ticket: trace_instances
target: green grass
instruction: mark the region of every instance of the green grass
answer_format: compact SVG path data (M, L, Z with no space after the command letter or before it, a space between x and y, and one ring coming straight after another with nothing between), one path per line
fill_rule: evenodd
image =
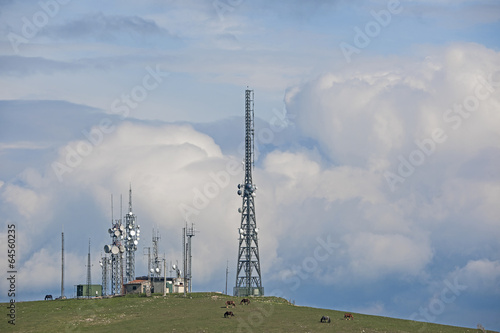
M251 298L251 305L239 305L239 299L215 293L194 293L185 298L180 295L154 296L149 298L137 296L118 297L108 299L40 301L16 303L16 326L10 325L4 315L0 325L0 332L147 332L249 332L284 332L288 333L305 332L422 332L438 333L467 332L481 332L477 330L374 316L353 313L355 319L351 321L343 320L343 312L291 305L286 300L275 297L265 297ZM233 309L226 309L225 300L234 300L238 305ZM318 322L323 314L329 316L332 320L330 324ZM223 315L227 310L235 312L235 317L225 319ZM5 303L0 306L6 310Z

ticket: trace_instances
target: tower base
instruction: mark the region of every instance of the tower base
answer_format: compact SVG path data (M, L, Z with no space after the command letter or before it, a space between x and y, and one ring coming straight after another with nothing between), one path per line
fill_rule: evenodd
M264 296L264 289L262 286L261 288L255 287L248 288L244 287L234 287L233 290L233 295L237 297L257 296Z

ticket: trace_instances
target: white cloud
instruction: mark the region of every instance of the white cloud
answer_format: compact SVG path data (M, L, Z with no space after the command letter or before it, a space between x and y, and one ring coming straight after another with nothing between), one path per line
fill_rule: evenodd
M493 261L488 259L481 259L468 261L466 265L452 273L452 275L456 275L461 284L466 286L468 292L476 294L478 293L484 295L493 295L500 296L500 261L498 260Z

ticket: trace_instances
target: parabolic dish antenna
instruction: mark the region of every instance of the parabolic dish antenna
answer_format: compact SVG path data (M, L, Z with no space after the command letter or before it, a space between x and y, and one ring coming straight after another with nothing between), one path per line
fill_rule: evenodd
M105 253L110 253L111 251L111 249L109 245L105 245L104 248Z
M135 236L136 232L133 230L131 230L130 233L131 236Z
M118 237L120 236L120 231L118 230L117 229L114 233L115 236Z
M112 245L111 252L113 254L117 254L119 253L119 249L118 247L114 245L113 247Z

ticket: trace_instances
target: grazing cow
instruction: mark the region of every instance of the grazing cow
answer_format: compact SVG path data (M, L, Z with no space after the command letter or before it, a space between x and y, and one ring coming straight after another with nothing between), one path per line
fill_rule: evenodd
M344 318L344 319L348 320L352 320L353 319L353 315L350 313L345 313Z
M245 298L241 300L240 305L243 304L247 305L250 304L250 300L246 298Z
M234 301L229 300L224 304L226 304L226 308L228 308L230 306L236 307L236 305Z
M234 315L232 311L226 311L224 314L224 318L233 317Z
M331 321L329 316L322 316L321 320L319 321L321 322L330 323Z
M45 298L45 300L53 300L53 299L52 295L46 295Z

